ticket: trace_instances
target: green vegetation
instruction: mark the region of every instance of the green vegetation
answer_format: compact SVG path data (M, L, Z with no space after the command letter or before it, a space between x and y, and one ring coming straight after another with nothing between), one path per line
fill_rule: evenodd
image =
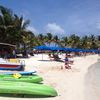
M34 46L41 45L45 44L46 43L50 44L52 42L56 43L61 46L67 47L80 48L95 49L100 47L100 36L95 36L91 34L90 36L86 35L87 36L80 37L74 34L60 38L56 35L52 35L52 33L48 33L44 35L45 34L40 34L36 35L36 34L32 32L27 30L27 26L28 26L30 21L28 20L24 20L22 16L21 17L15 14L9 9L5 7L1 6L0 7L0 40L1 42L13 44L17 46L17 48L23 47L23 50L29 49L31 50Z

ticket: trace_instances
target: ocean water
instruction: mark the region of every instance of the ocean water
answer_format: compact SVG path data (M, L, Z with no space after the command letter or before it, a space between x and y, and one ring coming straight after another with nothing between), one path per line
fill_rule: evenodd
M98 60L95 64L91 65L88 69L88 71L85 77L85 94L86 100L100 100L100 59L98 59Z

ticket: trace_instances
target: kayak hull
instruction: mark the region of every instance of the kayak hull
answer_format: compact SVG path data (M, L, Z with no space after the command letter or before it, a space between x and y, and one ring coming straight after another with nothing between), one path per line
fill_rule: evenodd
M35 83L39 83L43 81L42 77L41 77L37 75L33 75L29 76L23 75L19 78L16 78L12 75L0 75L0 81L9 81L22 82L26 82Z
M7 63L0 63L0 70L24 70L24 66L20 64Z
M18 73L22 75L31 75L36 73L36 71L30 71L32 72L24 71L20 71L16 72L0 72L0 74L8 75L12 75L16 73Z
M57 94L56 90L49 86L48 86L41 84L29 83L23 82L19 82L5 81L0 81L0 94L21 94L25 95L40 96L57 96Z

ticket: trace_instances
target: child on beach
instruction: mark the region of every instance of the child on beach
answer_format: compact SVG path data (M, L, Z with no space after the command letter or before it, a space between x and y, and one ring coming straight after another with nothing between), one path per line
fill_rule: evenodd
M68 55L66 53L65 57L64 61L65 60L64 64L66 65L64 65L66 69L72 68L69 66Z
M65 59L64 64L64 65L66 69L71 69L71 66L68 64L73 64L73 61L71 55L67 54L66 53L65 57L64 61Z

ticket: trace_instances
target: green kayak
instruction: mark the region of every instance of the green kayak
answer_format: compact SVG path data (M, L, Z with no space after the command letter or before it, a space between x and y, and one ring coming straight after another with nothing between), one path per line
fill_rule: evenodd
M0 81L13 81L20 82L24 82L37 83L41 83L39 82L43 81L42 77L41 77L37 75L33 75L29 76L25 75L21 75L21 77L17 78L12 75L0 75Z
M13 94L30 95L39 97L40 96L47 96L45 97L50 96L57 96L57 93L55 89L49 86L44 85L42 84L38 84L25 82L21 82L7 81L0 81L0 96L2 94L6 94L4 95L8 94L12 94L13 96Z

